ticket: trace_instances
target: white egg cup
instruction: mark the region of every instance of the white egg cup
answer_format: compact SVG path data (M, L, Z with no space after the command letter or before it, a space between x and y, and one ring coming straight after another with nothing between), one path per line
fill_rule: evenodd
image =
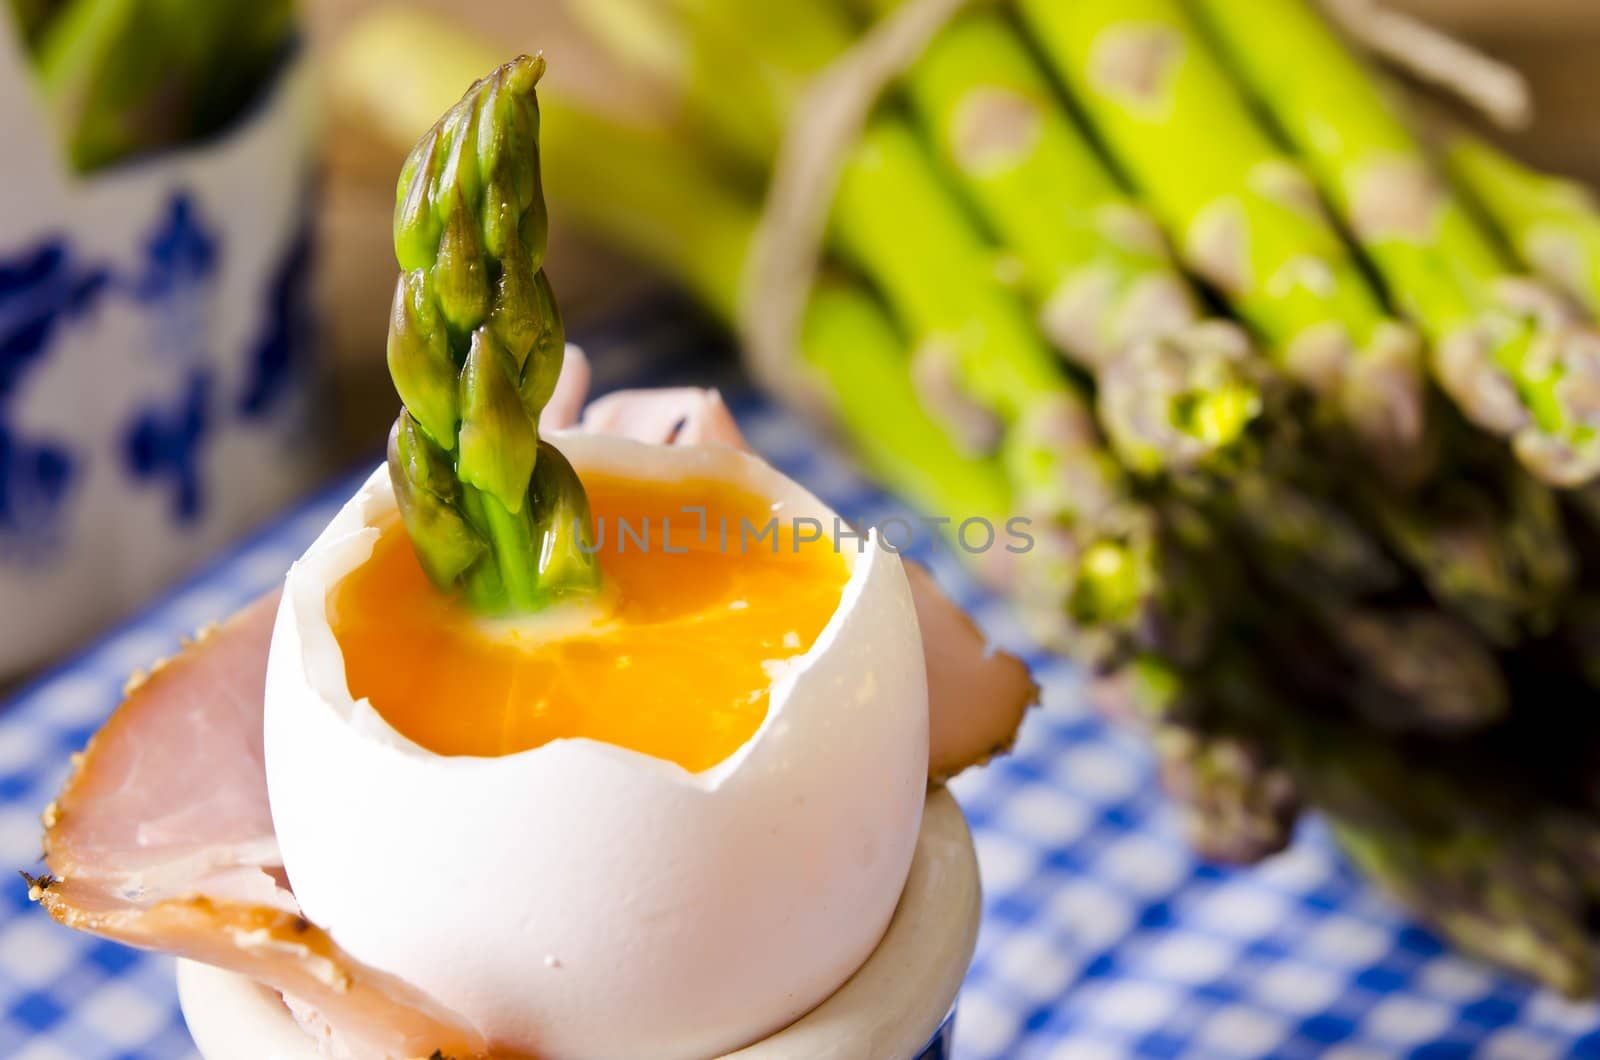
M793 1024L767 1038L726 1055L722 1060L910 1060L922 1054L953 1008L975 946L981 911L981 889L972 838L958 804L942 787L929 794L908 879L889 926L868 961L828 999ZM177 975L180 1002L191 1033L205 1060L322 1060L315 1042L301 1030L275 992L245 977L189 961L179 961Z

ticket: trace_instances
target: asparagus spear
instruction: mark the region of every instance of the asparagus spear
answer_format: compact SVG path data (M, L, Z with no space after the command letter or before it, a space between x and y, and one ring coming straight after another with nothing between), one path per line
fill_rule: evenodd
M705 116L708 133L718 139L726 150L763 172L777 154L789 114L807 81L854 42L854 26L846 14L828 1L751 5L742 0L669 0L688 29L693 56L687 80L693 109ZM749 62L752 55L763 58L759 63Z
M224 0L200 5L169 0L66 0L41 30L36 47L37 77L74 166L83 173L149 151L213 133L231 120L269 79L286 50L295 27L292 0Z
M1471 627L1440 611L1423 609L1397 610L1342 608L1333 610L1318 620L1316 642L1301 657L1303 679L1320 681L1376 729L1400 732L1414 731L1450 735L1481 728L1504 717L1510 708L1510 692L1496 658Z
M1023 606L1040 622L1038 632L1052 642L1098 658L1146 641L1146 634L1175 635L1168 648L1205 639L1164 623L1169 595L1183 590L1168 583L1158 519L1133 499L1121 468L1101 444L1081 392L1063 376L1017 301L994 281L981 240L941 182L911 130L893 114L872 120L843 167L832 216L835 245L878 283L890 305L911 330L926 337L914 356L926 402L948 422L968 425L965 442L979 449L997 444L1010 474L1017 508L1042 528L1040 555L1033 557L1037 576L1023 580L1023 590L1041 595L1038 607ZM1088 630L1117 633L1108 644L1086 641L1079 635ZM1066 613L1048 601L1066 599ZM1065 617L1070 624L1057 630L1052 624Z
M1450 446L1454 456L1449 472L1434 479L1402 505L1374 489L1357 490L1357 499L1383 528L1385 540L1415 569L1438 602L1469 622L1494 644L1504 646L1548 632L1557 617L1578 567L1554 492L1512 464L1509 458L1459 434Z
M404 405L390 439L388 464L401 514L424 569L440 589L460 589L473 606L484 612L530 612L596 590L600 576L592 552L587 498L575 473L557 449L538 436L538 416L554 389L563 357L563 328L552 292L541 268L547 223L538 165L539 117L534 88L544 70L543 58L523 56L476 82L411 150L398 183L393 238L400 267L388 340L388 367Z
M1594 882L1599 833L1564 809L1550 806L1526 779L1504 772L1504 755L1493 751L1486 763L1441 747L1415 749L1351 722L1322 713L1307 695L1300 711L1274 714L1273 739L1308 802L1330 819L1341 845L1361 870L1457 945L1575 995L1591 994L1595 978L1594 955L1586 923L1588 896Z
M1022 268L1022 285L1038 314L1041 330L1096 378L1098 416L1124 464L1140 475L1225 469L1237 460L1249 427L1262 412L1263 399L1247 336L1232 323L1205 319L1193 290L1173 266L1158 227L1119 185L1051 95L1051 86L1011 27L992 12L967 12L945 26L910 70L904 87L944 164Z
M1060 4L1047 0L1020 0L1019 9L1047 60L1070 89L1115 158L1176 240L1181 258L1221 293L1271 343L1285 371L1324 399L1334 418L1388 453L1396 437L1422 445L1422 390L1417 373L1418 346L1410 329L1390 319L1335 228L1325 217L1303 172L1271 143L1244 106L1227 75L1198 39L1176 0L1097 0Z
M1272 688L1250 654L1234 645L1219 652L1217 659L1198 672L1179 672L1161 659L1145 655L1094 677L1089 696L1098 708L1117 721L1144 731L1155 753L1164 790L1176 802L1187 840L1207 859L1233 863L1255 862L1287 846L1302 803L1294 779L1270 742L1255 731L1251 719L1291 709Z
M1238 865L1256 862L1287 847L1300 806L1293 777L1277 759L1269 745L1246 736L1177 723L1164 723L1151 730L1150 737L1159 762L1163 788L1178 803L1188 841L1204 858Z
M1437 927L1455 945L1482 958L1517 970L1576 998L1591 995L1595 980L1593 949L1586 925L1586 896L1565 862L1546 849L1521 839L1515 827L1462 826L1439 835L1400 828L1351 826L1334 817L1335 835L1362 872Z
M1449 138L1444 154L1450 175L1511 246L1523 264L1582 304L1593 318L1600 318L1600 207L1589 190L1577 182L1536 172L1475 136L1459 132Z
M802 325L801 352L826 381L841 425L868 468L896 494L925 512L959 512L1000 521L1010 509L1009 488L1002 468L991 458L975 457L961 450L921 404L913 386L904 344L885 312L860 286L837 274L820 282L813 294Z
M1512 270L1491 238L1450 191L1364 67L1304 0L1200 0L1200 5L1257 100L1309 164L1323 188L1383 276L1396 302L1432 339L1434 375L1463 411L1481 427L1510 437L1522 462L1546 481L1571 487L1600 476L1600 335L1575 326L1555 291Z

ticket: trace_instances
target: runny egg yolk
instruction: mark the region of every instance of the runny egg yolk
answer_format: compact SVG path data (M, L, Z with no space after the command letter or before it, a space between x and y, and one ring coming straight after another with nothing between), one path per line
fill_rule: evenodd
M585 482L595 519L599 563L614 603L608 615L564 635L487 623L429 583L398 520L383 529L371 557L343 579L330 597L330 620L343 655L350 694L365 699L397 731L428 750L445 755L497 756L523 751L560 738L588 737L702 771L724 760L755 734L766 714L771 686L784 661L808 651L837 608L848 571L829 536L797 544L790 517L767 500L729 484L712 481L657 483L586 473ZM779 530L757 538L772 523Z

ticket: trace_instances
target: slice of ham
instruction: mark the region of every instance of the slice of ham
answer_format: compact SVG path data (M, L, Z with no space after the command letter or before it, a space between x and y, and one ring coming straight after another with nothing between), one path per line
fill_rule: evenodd
M239 972L292 996L350 1056L392 1058L444 1056L457 1060L491 1056L490 1046L474 1029L407 985L351 959L325 933L302 918L283 880L269 809L262 750L264 676L279 593L272 592L189 644L177 656L130 683L126 699L78 759L72 777L44 817L47 876L33 882L29 893L60 922L135 946L161 950ZM1009 746L1025 709L1037 700L1037 690L1020 659L988 648L983 635L919 565L906 564L925 645L930 693L930 778L939 782ZM733 418L715 390L684 389L618 392L594 402L581 416L580 427L661 443L745 445ZM568 427L577 419L588 380L588 364L572 349L540 426L548 430Z
M921 564L907 560L904 565L909 580L923 642L929 697L929 779L937 784L1010 749L1026 709L1038 702L1039 691L1023 661L1013 655L993 648L971 618L942 592L932 575Z
M611 434L651 443L690 445L720 444L745 448L744 439L718 391L690 388L614 392L600 398L586 408L578 425L580 430L602 434Z
M278 594L273 591L195 641L146 677L131 682L127 697L83 753L59 797L46 811L44 845L49 876L30 881L30 894L59 922L131 945L171 953L241 973L314 1006L352 1055L387 1058L427 1057L435 1052L460 1060L491 1055L479 1033L404 983L350 959L324 932L300 917L293 895L284 887L268 803L262 751L263 682Z

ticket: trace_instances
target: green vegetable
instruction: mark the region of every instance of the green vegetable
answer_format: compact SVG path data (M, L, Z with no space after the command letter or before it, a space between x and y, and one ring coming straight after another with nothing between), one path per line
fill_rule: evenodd
M1344 425L1386 463L1419 459L1424 451L1424 424L1416 339L1409 328L1391 319L1339 233L1322 212L1314 188L1301 169L1275 146L1250 114L1230 77L1199 36L1178 0L1019 0L1019 10L1040 49L1177 246L1180 257L1267 339L1284 371L1323 399L1325 415Z
M1177 803L1188 840L1203 857L1237 864L1256 861L1287 846L1302 804L1296 782L1271 744L1251 729L1250 715L1280 713L1291 706L1249 654L1231 648L1220 653L1220 660L1198 673L1179 673L1157 658L1141 657L1095 679L1089 693L1099 708L1145 731L1155 752L1164 789Z
M1057 102L1051 86L1011 27L997 13L966 12L942 30L907 75L905 90L947 170L955 174L978 212L1022 267L1022 285L1036 311L1041 330L1096 378L1098 415L1124 464L1138 474L1183 473L1230 465L1263 407L1262 389L1252 374L1250 342L1240 329L1203 317L1198 299L1171 262L1157 224L1121 188Z
M1555 292L1512 270L1487 232L1455 196L1371 76L1304 0L1199 0L1203 9L1256 98L1315 173L1321 186L1379 270L1394 300L1432 340L1434 375L1459 406L1478 426L1513 438L1518 457L1535 473L1555 485L1577 485L1600 475L1600 336L1574 330Z
M826 380L835 413L859 455L878 479L920 510L985 518L1000 527L1010 511L1010 488L1003 470L995 460L963 452L921 403L914 386L904 342L877 301L845 276L830 276L813 292L799 344L807 361Z
M1600 208L1591 191L1577 182L1536 172L1475 136L1457 133L1446 144L1445 155L1450 175L1513 249L1522 263L1584 306L1592 318L1600 318Z
M565 338L557 306L542 269L547 225L538 162L539 113L534 88L545 68L542 58L523 56L475 83L414 147L401 171L394 222L394 243L402 273L397 283L388 344L388 369L405 406L390 437L389 468L403 520L425 570L440 589L459 589L476 609L488 613L527 613L596 591L599 582L586 495L575 473L558 450L538 437L538 417L560 374Z
M31 28L38 81L73 165L83 173L148 153L197 140L220 131L255 99L276 73L292 42L295 26L293 0L217 0L199 4L184 0L66 0L48 5L25 1L17 12L21 24Z

